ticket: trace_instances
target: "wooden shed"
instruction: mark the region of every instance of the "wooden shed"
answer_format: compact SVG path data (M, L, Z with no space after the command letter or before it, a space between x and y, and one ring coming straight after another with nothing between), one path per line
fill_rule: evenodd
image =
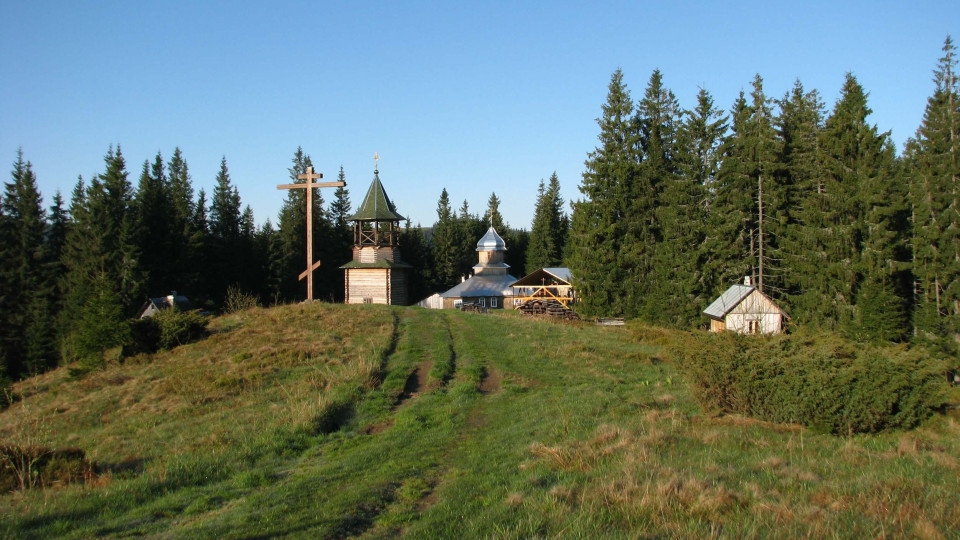
M149 298L139 309L137 317L142 319L151 317L160 311L166 309L175 308L181 311L186 311L192 309L191 303L186 296L178 295L176 291L172 291L171 294L165 297Z
M779 334L783 329L786 313L767 296L751 285L747 278L744 285L737 284L732 286L702 312L711 319L711 332L719 332L728 330L737 332L741 334Z

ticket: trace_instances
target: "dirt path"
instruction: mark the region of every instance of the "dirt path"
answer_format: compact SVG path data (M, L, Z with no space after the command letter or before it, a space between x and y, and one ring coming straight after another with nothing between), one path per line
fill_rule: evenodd
M501 377L498 371L490 367L486 372L485 376L481 379L479 387L482 394L487 395L495 393L500 390L501 381Z
M394 408L395 409L399 408L411 399L417 396L421 390L426 388L428 381L428 376L433 366L433 361L425 361L420 363L416 371L409 376L406 381L403 392L399 396Z

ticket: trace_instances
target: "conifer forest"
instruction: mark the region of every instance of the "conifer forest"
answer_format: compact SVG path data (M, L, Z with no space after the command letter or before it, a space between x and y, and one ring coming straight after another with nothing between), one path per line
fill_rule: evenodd
M630 91L620 70L613 72L599 118L597 147L584 149L586 162L577 197L564 202L556 174L540 181L529 227L503 222L496 193L473 207L445 189L438 196L436 223L407 223L400 239L402 257L413 266L409 297L415 301L453 286L476 262L476 242L491 225L504 237L513 276L543 267L568 266L574 275L582 315L627 317L676 328L704 327L701 311L729 286L747 277L787 312L791 324L835 331L862 342L911 342L956 359L960 348L960 101L956 49L948 36L933 72L931 90L921 124L899 153L884 128L870 123L869 91L848 73L835 104L798 81L785 96L768 95L758 74L732 104L719 104L701 87L695 103L681 105L656 69L641 92ZM148 298L183 293L198 307L216 313L239 295L263 305L303 300L306 208L304 190L288 190L280 215L257 226L223 159L211 193L194 189L185 154L178 148L143 162L138 175L117 144L106 151L102 172L78 178L71 194L40 194L29 156L17 149L0 208L0 382L9 382L124 345L129 336L129 321ZM324 262L315 273L315 297L335 302L343 299L343 264L352 258L351 192L341 189L313 196L315 256ZM309 155L297 147L288 170L293 183L312 163ZM356 174L349 186L365 190L370 177Z

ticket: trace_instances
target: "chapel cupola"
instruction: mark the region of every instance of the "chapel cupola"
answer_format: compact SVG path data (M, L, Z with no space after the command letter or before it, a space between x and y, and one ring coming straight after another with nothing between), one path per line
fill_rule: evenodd
M504 262L504 258L506 250L506 245L504 241L492 226L491 226L483 237L478 241L476 250L478 253L478 264L473 267L475 274L493 275L494 274L506 274L509 265Z

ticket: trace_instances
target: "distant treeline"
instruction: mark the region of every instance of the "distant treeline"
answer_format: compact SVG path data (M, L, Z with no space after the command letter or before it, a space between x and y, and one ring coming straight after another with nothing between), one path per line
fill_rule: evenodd
M703 324L700 313L721 291L747 277L781 305L795 323L839 331L859 341L920 341L956 358L960 336L960 100L955 49L948 36L934 74L934 87L921 125L898 158L888 134L868 122L867 93L852 74L847 74L839 98L829 113L816 90L806 90L799 81L779 100L765 95L761 76L755 76L750 94L741 93L728 113L717 109L708 91L701 89L694 109L683 109L655 70L640 100L634 103L619 70L613 74L599 124L599 145L589 155L580 188L582 199L574 202L568 260L586 313L620 315L680 327Z
M166 296L173 291L188 296L196 307L218 312L230 290L241 291L265 304L303 300L306 282L296 279L306 266L306 206L304 190L288 190L276 227L269 219L257 228L250 205L244 207L223 158L210 200L202 189L195 193L186 160L178 147L167 162L159 152L152 162L146 160L135 188L119 145L106 152L104 172L77 181L68 206L59 192L45 211L32 165L19 150L0 205L0 382L43 371L73 360L101 361L105 350L130 342L128 319L136 315L149 297ZM420 228L407 223L400 240L403 257L415 267L410 298L417 300L456 284L477 263L475 244L491 224L511 242L510 263L521 273L529 254L531 265L559 265L563 239L554 232L567 222L555 174L546 185L541 181L533 232L509 230L498 210L499 199L492 193L483 217L471 213L467 201L455 214L444 189L438 204L438 215L429 244ZM338 267L350 260L353 238L349 192L344 186L337 189L328 205L318 189L313 198L314 256L323 262L315 272L315 298L336 302L343 300L343 271ZM312 164L310 157L298 147L288 171L293 182ZM338 179L346 180L342 167Z

